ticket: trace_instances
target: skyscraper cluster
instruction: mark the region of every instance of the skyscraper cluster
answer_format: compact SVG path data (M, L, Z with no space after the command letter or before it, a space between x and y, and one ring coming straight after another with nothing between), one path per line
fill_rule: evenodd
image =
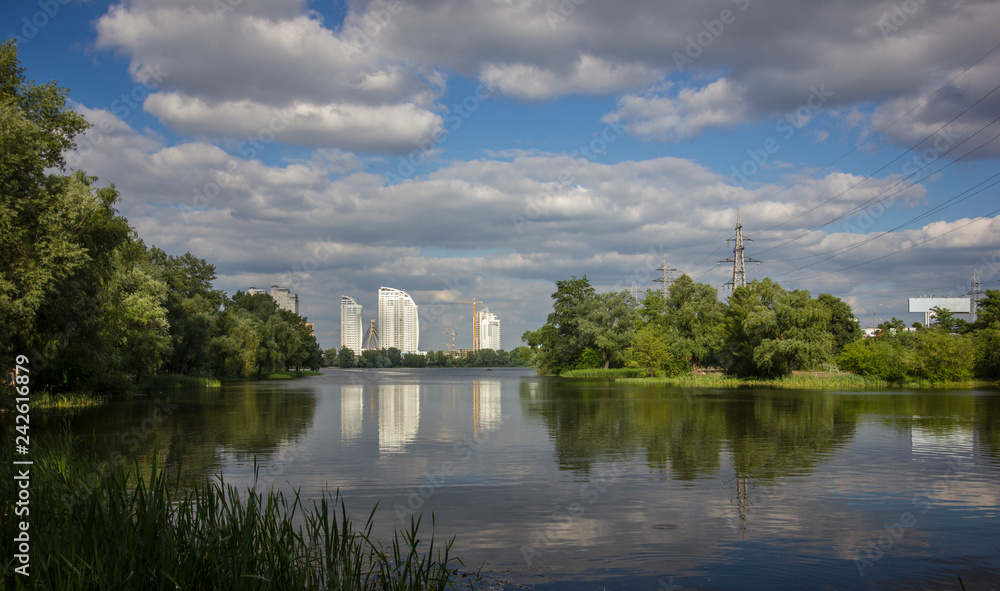
M419 351L419 324L418 307L406 291L388 287L380 287L378 295L378 313L377 317L378 335L378 349L396 348L405 353L415 353ZM348 347L357 354L361 352L364 332L363 309L352 297L342 295L341 306L341 347Z

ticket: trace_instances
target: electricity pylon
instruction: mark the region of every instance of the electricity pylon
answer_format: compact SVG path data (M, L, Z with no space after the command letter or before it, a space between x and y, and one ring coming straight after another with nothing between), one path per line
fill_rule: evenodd
M745 266L746 262L761 263L761 261L751 258L745 257L744 253L745 247L744 243L754 241L743 236L740 212L738 208L737 215L736 233L734 237L726 241L727 244L734 243L733 257L718 262L717 264L726 263L733 263L733 271L732 280L724 285L724 287L729 287L733 290L738 287L746 287L746 273Z
M673 282L672 273L678 269L670 265L669 256L665 251L663 259L663 263L655 270L661 272L661 277L651 279L652 282L657 282L662 283L661 290L665 299L669 297L669 288Z

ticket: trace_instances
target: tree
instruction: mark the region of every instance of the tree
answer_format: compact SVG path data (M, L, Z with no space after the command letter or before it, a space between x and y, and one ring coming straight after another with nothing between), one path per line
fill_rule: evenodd
M634 335L637 316L634 301L627 291L597 294L592 300L590 308L579 325L579 329L583 334L587 341L593 343L592 348L598 353L605 369L609 368L612 360L619 358L632 341Z
M330 364L342 368L351 368L356 365L355 352L350 348L345 346L340 349L336 356L336 360Z
M826 331L829 321L827 310L803 290L787 291L768 278L736 288L730 298L726 317L727 371L739 376L755 376L770 377L788 375L796 367L809 367L830 359L833 346L833 337Z
M427 361L425 355L414 353L405 353L402 357L402 366L409 368L421 368L427 366Z
M625 352L626 365L646 369L650 377L655 377L655 371L671 359L669 344L665 341L660 330L653 324L647 324L636 332L632 344Z
M171 351L170 328L165 307L167 286L159 277L158 269L150 261L144 244L139 240L117 251L112 265L116 272L108 288L110 304L104 308L103 323L106 337L115 349L122 371L136 376L136 380L140 382L157 371Z
M860 340L863 334L859 323L851 307L841 299L829 294L819 294L816 299L818 304L824 308L828 319L827 330L833 338L833 354L837 355L850 343Z
M877 326L876 336L879 337L891 336L902 332L906 327L905 322L893 316L890 320L887 320Z
M107 288L114 274L113 259L117 249L129 243L133 234L125 219L117 215L114 207L120 197L114 187L95 188L95 179L80 172L70 175L46 174L46 168L63 166L60 150L72 147L74 137L88 126L81 116L64 106L65 91L52 84L37 86L25 80L12 42L0 43L0 357L10 360L15 352L29 354L35 374L33 382L38 387L64 388L75 387L115 390L125 387L124 375L116 365L101 322L110 299Z
M327 367L337 366L337 360L338 352L335 347L331 347L323 352L323 365Z
M718 298L717 289L709 284L695 282L685 273L671 285L665 311L671 349L675 357L689 361L694 366L715 364L718 360L720 350L723 344L726 307Z
M542 374L557 374L574 367L586 348L592 344L589 340L590 336L582 329L582 325L591 309L596 295L585 274L581 280L574 277L570 280L556 282L557 291L552 294L553 310L549 315L546 323L536 331L526 331L521 339L537 351L538 371Z
M931 326L939 330L949 333L958 332L963 326L965 322L961 320L949 309L936 306L930 310L933 315L934 321Z
M1000 290L987 290L984 298L980 299L977 305L977 318L972 327L977 330L988 328L1000 328Z
M159 268L161 277L167 286L167 298L165 304L167 319L171 326L172 352L165 364L167 371L172 373L196 375L209 373L209 343L218 331L215 325L221 307L230 303L224 293L214 288L212 283L216 277L215 267L204 260L194 256L189 251L181 256L169 255L159 248L153 247L149 251L152 262Z
M38 133L36 153L42 168L64 167L65 162L61 153L75 148L75 138L90 126L82 115L65 107L67 89L57 86L54 81L43 85L36 85L33 80L25 80L25 69L18 60L16 43L9 39L0 44L0 103L4 103L21 113L24 118L31 123ZM4 146L5 152L10 146Z

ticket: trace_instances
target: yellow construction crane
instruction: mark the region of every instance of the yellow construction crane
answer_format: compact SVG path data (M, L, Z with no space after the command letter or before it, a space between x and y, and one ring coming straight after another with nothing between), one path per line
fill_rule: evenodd
M480 341L479 324L477 321L476 307L477 303L484 303L484 301L474 298L470 301L456 301L452 303L469 303L473 304L473 339L472 350L477 352L480 348Z

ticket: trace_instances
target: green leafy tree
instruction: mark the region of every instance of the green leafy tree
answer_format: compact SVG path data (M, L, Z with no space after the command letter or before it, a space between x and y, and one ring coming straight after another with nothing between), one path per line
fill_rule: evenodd
M827 310L803 290L787 291L770 279L756 280L744 287L737 287L730 298L726 318L728 359L727 370L735 375L772 377L790 374L793 369L814 366L831 358L834 338L826 331L829 321Z
M0 356L10 359L15 352L29 354L35 374L33 382L37 387L64 388L89 388L106 391L123 389L124 376L114 362L115 356L102 324L105 306L112 304L107 289L115 273L113 262L116 250L130 243L133 234L125 219L117 215L114 207L120 197L114 187L95 188L95 179L79 172L70 175L46 174L46 168L63 165L59 150L72 146L73 137L87 126L79 115L64 108L64 91L51 84L41 87L25 81L12 43L0 43Z
M976 356L974 364L974 373L978 378L990 380L1000 380L1000 327L996 328L985 328L978 331L973 335L976 343Z
M612 362L621 358L622 354L632 341L638 316L634 301L627 291L597 294L593 299L590 307L579 326L586 339L592 343L592 347L598 354L605 369L609 368Z
M1000 290L987 290L984 297L977 302L977 318L972 327L977 330L988 328L1000 328Z
M250 377L259 373L258 358L261 337L260 322L253 314L241 308L231 307L220 314L217 325L218 334L211 339L209 346L209 357L215 374L236 377Z
M692 366L716 364L724 341L725 319L726 306L719 301L716 288L708 284L695 282L685 273L671 285L666 303L666 320L672 352L676 358L687 360Z
M170 353L172 344L165 306L167 286L159 277L158 269L150 261L144 245L139 241L117 251L113 266L116 272L108 288L110 304L104 308L103 323L107 338L113 346L123 370L141 382L149 375L156 373Z
M624 352L627 367L636 367L645 369L650 377L654 377L656 370L660 368L672 358L669 345L664 338L662 333L655 325L647 324L636 332L631 346Z
M227 301L225 294L212 286L217 274L214 266L188 252L181 256L169 255L159 248L153 247L149 250L151 260L160 270L160 276L167 285L167 297L166 301L167 319L171 327L172 351L164 366L169 373L196 375L208 374L211 370L207 362L209 358L209 343L218 331L215 325L221 308Z
M335 347L331 347L323 352L323 365L327 367L336 366L338 365L337 362L338 351Z
M427 366L427 361L425 355L414 353L405 353L402 357L402 366L409 368L421 368Z
M583 326L596 298L596 293L585 274L582 279L573 278L569 280L555 282L557 289L551 296L554 301L553 310L549 315L546 323L538 330L525 332L521 339L537 352L538 371L542 374L558 374L576 366L585 349L593 344L590 340L591 334L583 330Z
M356 364L355 353L350 347L342 347L336 356L335 362L331 363L331 365L335 365L341 368L353 368Z
M860 340L863 334L859 323L850 305L841 299L829 294L820 294L816 299L818 304L824 308L828 319L827 330L833 338L833 354L838 355L848 344Z

